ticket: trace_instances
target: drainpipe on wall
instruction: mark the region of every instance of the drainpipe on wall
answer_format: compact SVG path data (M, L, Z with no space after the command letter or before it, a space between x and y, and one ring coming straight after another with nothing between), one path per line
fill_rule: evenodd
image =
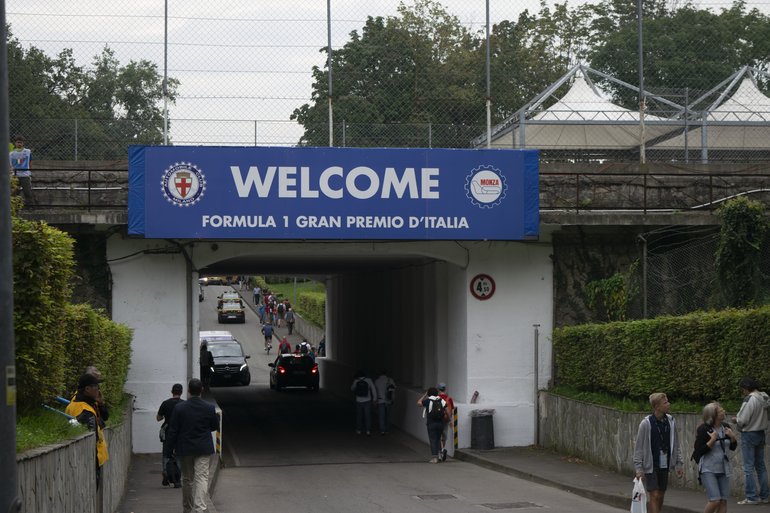
M533 324L534 330L534 444L539 446L539 330L540 324Z

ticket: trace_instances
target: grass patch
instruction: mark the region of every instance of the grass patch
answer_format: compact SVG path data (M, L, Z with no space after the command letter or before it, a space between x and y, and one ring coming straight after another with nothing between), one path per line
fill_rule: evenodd
M16 452L20 453L30 449L59 443L65 440L71 439L88 431L87 427L78 423L72 425L65 416L41 408L39 411L17 416L16 427ZM130 403L130 395L124 394L122 401L110 409L110 416L106 426L120 423ZM63 411L64 407L56 409Z
M591 392L583 391L567 386L561 385L553 388L548 392L577 400L600 405L627 412L646 412L651 410L647 398L633 398L601 392ZM701 403L669 396L671 403L671 414L680 413L700 413L708 400ZM727 399L719 401L728 413L736 413L740 408L741 400Z
M72 425L66 417L43 409L38 412L18 417L16 425L16 452L20 453L30 449L58 443L64 440L73 438L88 431L85 426L78 424Z
M288 299L295 307L300 293L305 292L320 292L325 293L325 284L315 281L306 281L302 282L298 281L296 285L296 294L297 298L295 298L295 290L293 282L285 283L268 283L268 288L273 294L282 299ZM300 314L303 312L297 310Z

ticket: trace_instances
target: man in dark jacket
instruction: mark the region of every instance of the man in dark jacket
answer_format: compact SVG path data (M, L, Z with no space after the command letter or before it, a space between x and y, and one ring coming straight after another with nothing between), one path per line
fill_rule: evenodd
M197 513L207 511L207 502L210 456L215 452L210 432L218 430L219 420L213 404L207 402L200 398L203 387L202 382L194 377L188 383L188 400L177 404L173 411L167 434L166 447L175 449L177 458L181 460L182 472L183 512L188 513L193 512Z

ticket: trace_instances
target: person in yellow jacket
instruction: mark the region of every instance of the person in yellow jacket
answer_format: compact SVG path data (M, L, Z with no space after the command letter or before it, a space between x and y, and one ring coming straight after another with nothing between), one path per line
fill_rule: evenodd
M79 423L83 424L96 433L96 470L97 488L100 486L101 468L108 459L107 443L104 434L105 423L100 413L101 409L98 402L100 395L99 380L94 374L86 373L79 378L77 393L65 410L67 414L75 418Z

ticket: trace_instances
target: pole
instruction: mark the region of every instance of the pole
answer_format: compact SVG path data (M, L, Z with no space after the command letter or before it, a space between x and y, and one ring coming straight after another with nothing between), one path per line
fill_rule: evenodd
M10 161L4 157L0 162L0 204L0 276L8 278L0 280L0 448L0 466L5 477L0 482L0 512L21 512L21 504L17 494L16 433L16 393L15 344L13 318L12 253L12 242L10 196ZM5 0L0 0L0 29L2 33L0 39L0 138L4 144L10 140L9 131L9 103L6 16L6 7Z
M486 145L487 149L491 148L491 85L490 62L490 17L489 0L486 0L486 108L487 138Z
M639 84L639 101L640 123L640 164L645 164L646 160L645 131L644 117L645 113L645 100L644 85L643 62L643 41L642 4L642 0L637 0L638 41L638 62Z
M168 0L165 0L164 5L164 75L162 89L163 89L164 105L163 116L164 120L163 137L163 144L168 146L168 90L167 86L168 80Z
M328 86L328 119L329 141L329 147L333 147L333 107L332 96L333 92L332 69L332 55L331 32L331 0L327 0L327 48Z
M534 330L534 366L533 364L534 383L534 444L539 445L539 330L540 324L533 324Z

